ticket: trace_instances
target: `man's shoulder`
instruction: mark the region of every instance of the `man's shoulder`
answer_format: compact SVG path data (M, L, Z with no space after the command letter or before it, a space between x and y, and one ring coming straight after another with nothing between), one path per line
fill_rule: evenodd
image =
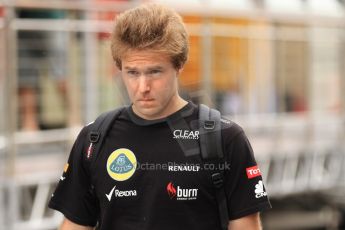
M233 121L228 118L222 116L220 120L221 122L222 136L224 136L224 139L230 140L237 136L238 134L243 133L244 133L244 131L242 127L240 125Z
M221 114L220 120L221 124L221 131L223 138L224 140L224 138L228 140L232 139L233 138L239 134L244 132L243 128L238 124L232 120L226 117ZM200 105L199 103L196 107L195 103L194 105L199 111L200 107ZM215 109L210 107L209 107L211 109ZM215 110L217 110L216 108Z
M102 120L106 119L109 116L116 116L116 118L127 118L128 116L126 112L127 106L121 106L107 111L105 111L101 113L91 122L84 126L86 127L83 128L90 129L91 129L97 125L97 122L98 120L102 122Z

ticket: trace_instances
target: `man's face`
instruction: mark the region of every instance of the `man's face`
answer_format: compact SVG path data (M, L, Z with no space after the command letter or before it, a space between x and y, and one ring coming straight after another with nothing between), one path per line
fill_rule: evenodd
M141 117L149 120L162 118L167 116L176 111L175 108L177 104L178 96L177 87L177 77L179 74L180 70L176 70L173 66L169 57L160 53L145 50L143 51L129 51L122 59L122 77L127 89L130 98L133 105L132 107L134 112Z

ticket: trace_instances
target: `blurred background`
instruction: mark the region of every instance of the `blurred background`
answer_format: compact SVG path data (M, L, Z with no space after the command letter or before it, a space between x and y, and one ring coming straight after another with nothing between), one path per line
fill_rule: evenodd
M284 229L345 229L345 38L345 0L157 0L175 8L183 17L190 35L190 53L189 60L180 79L182 95L187 99L216 107L226 116L244 126L255 151L274 208L262 215L264 227L269 230ZM109 35L114 17L124 10L148 1L102 0L0 0L0 227L7 230L56 229L62 218L61 214L47 209L47 202L59 178L73 142L81 128L96 117L99 113L129 102L110 54Z

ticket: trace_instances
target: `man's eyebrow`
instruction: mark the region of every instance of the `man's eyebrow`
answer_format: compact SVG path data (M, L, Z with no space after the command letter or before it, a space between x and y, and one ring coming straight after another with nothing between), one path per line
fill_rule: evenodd
M137 68L136 67L126 66L125 65L124 69L129 70L136 70Z
M162 68L164 67L158 65L156 66L149 67L146 69L151 70L158 70L156 69L161 70L164 69Z
M160 70L164 69L164 67L159 65L155 65L157 66L151 66L146 68L146 70L150 71L151 70ZM138 70L138 68L136 67L126 66L125 65L123 69L128 70Z

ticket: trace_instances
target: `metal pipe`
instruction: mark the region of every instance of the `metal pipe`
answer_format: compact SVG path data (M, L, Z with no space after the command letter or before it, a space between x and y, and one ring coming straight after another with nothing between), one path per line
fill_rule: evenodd
M270 22L274 21L296 23L304 22L308 24L317 24L326 26L335 24L340 25L344 25L345 21L344 20L345 15L341 16L325 15L319 15L307 10L302 13L278 12L270 11L267 9L259 7L253 7L247 10L239 10L231 7L217 8L213 7L211 9L204 4L192 4L185 1L181 2L175 2L169 6L175 8L180 13L184 15L198 15L204 17L208 17L217 16L227 18L241 18L249 20ZM4 0L3 7L9 7L33 9L68 10L76 10L92 12L92 11L101 12L108 12L112 11L117 12L121 12L125 10L136 6L145 1L143 0L139 1L121 2L109 2L81 1L59 0L42 1L38 0Z
M127 9L131 8L138 4L131 2L123 2L119 1L113 2L101 2L81 1L59 0L42 1L32 0L5 0L2 5L5 7L12 7L19 8L34 9L67 10L95 11L123 11Z
M17 130L17 107L18 103L17 88L17 73L16 75L17 65L16 67L17 59L16 32L9 27L11 21L15 17L14 8L10 7L5 7L5 23L4 32L6 41L5 54L7 58L4 60L6 68L6 74L5 76L6 80L5 95L7 96L5 108L6 125L5 130L5 134L7 141L7 146L5 151L6 155L5 157L6 165L5 163L6 170L5 174L8 181L9 181L8 186L9 198L8 203L9 207L7 212L6 212L8 224L9 225L8 229L13 229L12 223L15 223L18 218L19 213L19 209L17 193L17 188L13 179L15 174L16 157L17 151L17 147L15 143L15 134Z
M203 95L201 99L202 102L206 104L213 105L215 104L214 97L213 83L212 74L212 40L211 25L210 18L205 18L203 19L202 28L201 43L202 55L201 61L202 61L201 67L202 74L202 83L201 87L203 91L207 95Z
M242 26L231 24L213 23L209 23L208 28L209 32L212 36L225 37L232 37L256 40L268 40L291 41L296 41L307 42L311 39L305 35L303 28L290 27L286 26L275 31L275 33L268 33L262 30L260 26L253 25L247 26ZM105 21L86 19L88 20L66 19L13 19L10 24L11 29L16 30L26 30L30 31L34 30L43 31L54 31L77 32L95 32L93 33L101 32L110 33L113 25L113 21ZM205 26L200 24L192 23L186 23L186 26L190 35L201 36L205 33ZM319 42L329 42L336 43L341 42L338 38L328 37L317 38ZM276 28L272 26L267 26L267 29L273 30ZM333 26L333 28L337 28L337 26ZM0 29L1 27L1 20L0 22Z

